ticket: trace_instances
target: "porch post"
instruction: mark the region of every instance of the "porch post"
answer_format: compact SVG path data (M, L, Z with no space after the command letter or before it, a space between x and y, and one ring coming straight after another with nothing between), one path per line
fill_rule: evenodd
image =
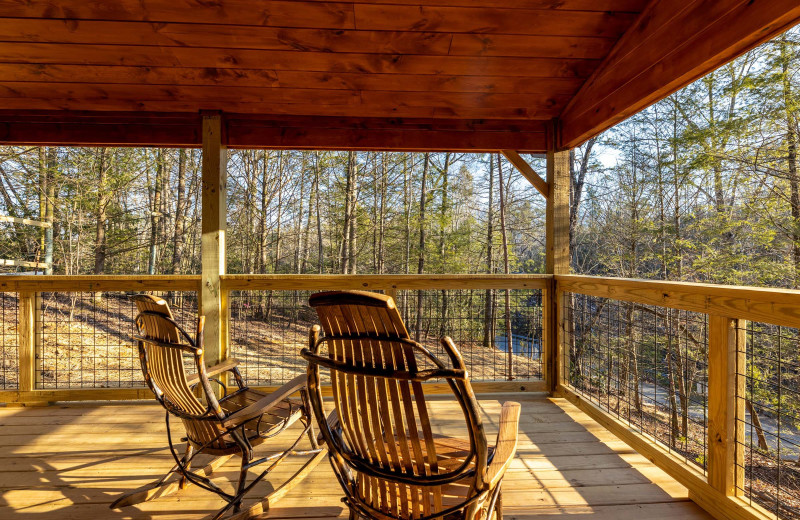
M744 487L744 447L745 401L746 321L710 314L708 318L708 429L707 433L708 455L707 468L709 485L726 496L736 496L741 494Z
M569 150L556 151L556 133L558 125L554 122L549 149L546 155L546 175L549 188L546 207L546 274L569 274L570 257L569 244L570 165ZM549 391L554 392L562 381L562 350L564 331L560 325L565 321L561 316L563 307L556 283L552 281L543 299L544 311L544 321L546 329L544 377Z
M202 118L202 198L201 285L199 299L199 310L201 315L205 316L205 362L210 365L215 364L227 357L227 298L220 287L220 276L226 272L226 249L225 244L226 220L227 150L223 143L221 113L203 113Z

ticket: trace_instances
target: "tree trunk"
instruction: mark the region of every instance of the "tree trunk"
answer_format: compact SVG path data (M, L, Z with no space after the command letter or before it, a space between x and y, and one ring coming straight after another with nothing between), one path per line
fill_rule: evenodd
M423 166L421 182L420 203L419 228L418 268L417 273L424 274L425 258L425 208L427 196L426 187L427 176L429 167L429 153L424 153ZM423 290L417 291L417 308L415 337L416 341L420 342L420 337L422 325L423 297Z
M259 259L258 272L263 274L267 273L268 258L267 221L269 199L268 192L268 155L265 149L262 156L262 171L261 180L259 232Z
M494 269L493 260L493 206L494 174L494 162L490 154L489 167L489 193L487 217L487 273L492 274ZM494 291L490 289L486 290L485 301L483 346L487 349L492 348L494 343Z
M302 230L303 226L303 214L305 202L305 187L306 177L307 159L306 152L301 152L302 154L298 202L299 206L297 216L297 240L295 254L295 273L300 274L302 270L301 264L303 256L303 240L304 234Z
M505 217L505 206L506 202L501 157L499 153L497 155L498 179L499 199L499 207L501 231L504 265L504 272L506 275L510 274L510 268L508 246L507 231ZM505 313L507 360L507 376L508 380L513 380L513 346L511 306L510 297L510 289L505 289Z
M47 147L43 152L45 160L44 165L44 170L41 174L42 184L40 188L40 220L50 223L50 227L44 228L43 233L42 249L43 253L43 260L46 265L45 272L46 275L53 275L54 231L54 217L53 219L55 200L55 170L57 166L57 149L54 147Z
M162 187L164 168L163 151L159 148L156 152L156 173L154 179L154 183L153 194L151 204L151 226L149 255L148 266L148 274L152 275L156 272L157 250L161 212L161 202L163 186Z
M317 230L318 262L318 274L324 274L324 245L321 214L320 191L320 175L319 152L315 152L314 182L316 222Z
M794 102L789 67L790 58L787 39L785 35L780 38L780 51L781 57L783 97L785 116L786 131L788 172L790 187L790 199L792 223L791 229L792 253L794 272L793 288L800 288L800 181L797 168L797 117Z
M343 274L352 274L355 266L355 254L354 247L356 187L357 180L356 175L355 152L348 152L346 174L345 203L345 209L342 242L340 252L340 265Z
M283 189L284 185L283 181L284 151L280 150L278 153L278 162L276 174L276 182L278 190L278 195L276 222L275 224L276 232L275 255L273 269L273 273L278 273L280 268L282 240L282 222L283 200Z
M378 241L378 263L377 274L383 274L385 269L385 240L385 227L386 205L388 178L387 152L381 152L381 159L380 195L378 225L379 230Z
M100 147L97 152L98 194L96 220L95 254L94 271L96 275L104 274L107 251L106 222L107 218L106 210L110 200L110 195L108 191L107 182L106 148Z
M175 225L173 233L173 255L171 268L170 270L172 274L177 274L180 270L180 264L184 250L186 227L186 207L187 203L185 190L186 190L186 149L179 149L178 154L178 170L175 218Z
M597 138L593 136L586 144L581 160L579 169L575 171L574 166L573 153L570 154L570 167L572 178L571 201L570 207L569 236L570 250L574 257L577 251L576 242L576 231L583 191L585 184L585 179L588 172L589 162L592 150ZM577 264L576 260L573 260L573 265Z
M450 158L451 154L448 151L445 155L445 161L442 173L442 196L440 216L440 242L441 272L447 273L448 269L446 239L447 231L446 229L449 212L449 172ZM448 290L441 290L441 297L440 336L446 335L448 320Z

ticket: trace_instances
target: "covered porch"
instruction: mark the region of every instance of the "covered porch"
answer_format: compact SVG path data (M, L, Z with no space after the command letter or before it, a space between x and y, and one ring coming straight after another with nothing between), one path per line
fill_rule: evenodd
M412 5L390 0L346 2L215 2L127 0L112 4L66 0L58 2L5 2L0 7L0 143L9 145L202 147L202 260L199 274L184 276L0 276L3 363L0 420L0 517L201 518L215 507L201 493L152 502L129 513L106 508L115 496L167 467L161 410L148 403L150 392L143 386L132 340L133 292L163 293L187 324L199 314L206 317L206 359L210 364L238 357L250 386L272 388L305 370L297 354L313 321L304 302L313 290L354 289L382 291L396 298L420 341L435 348L438 335L451 334L463 352L486 414L495 416L504 392L523 402L522 440L506 485L505 515L528 518L568 514L589 518L796 518L800 513L800 481L794 478L800 434L794 430L795 406L786 397L800 392L784 375L796 371L785 345L798 345L800 292L569 275L570 149L798 23L800 8L795 0L740 1L617 0L507 1L439 0ZM227 151L231 148L502 152L546 199L546 269L542 275L283 275L226 273ZM345 515L327 468L322 466L266 517L329 518ZM510 310L501 316L487 313L486 300L508 293ZM546 172L535 172L520 154L545 154ZM441 401L441 429L446 432L451 403ZM670 380L675 362L682 364L680 384ZM752 397L755 388L770 398L761 403ZM435 383L426 388L433 394L444 389Z

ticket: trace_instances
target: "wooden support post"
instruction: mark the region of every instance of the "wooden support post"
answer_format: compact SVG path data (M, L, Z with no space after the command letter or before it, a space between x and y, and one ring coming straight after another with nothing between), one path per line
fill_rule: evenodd
M560 274L569 274L570 264L569 237L569 202L570 176L569 151L556 151L552 149L546 154L547 166L547 183L549 187L546 209L546 273L555 275ZM546 318L544 322L549 331L546 335L545 352L545 379L550 393L554 392L562 381L563 372L560 366L562 362L564 337L562 324L564 320L569 320L571 316L564 316L563 302L555 280L552 285L550 297L546 299L550 308L545 312Z
M542 372L542 376L545 381L547 391L552 394L556 391L558 378L557 377L557 365L556 360L558 356L557 341L558 335L556 330L558 326L558 308L557 285L555 279L550 279L546 288L542 290L542 302L543 310L542 317L543 329Z
M728 496L737 496L744 487L744 472L740 470L744 464L744 428L742 427L745 416L745 382L744 373L746 334L745 321L711 314L709 318L708 331L708 462L707 467L709 484L714 489Z
M221 287L220 278L226 271L226 250L225 241L227 208L226 210L227 175L226 171L227 151L222 139L222 123L220 114L204 114L202 118L202 204L201 281L199 311L205 318L205 362L209 365L218 363L227 357L228 312L227 305L227 296Z
M36 377L36 336L35 332L36 326L36 307L37 301L35 292L18 292L18 348L19 372L18 387L19 391L30 391L35 389Z

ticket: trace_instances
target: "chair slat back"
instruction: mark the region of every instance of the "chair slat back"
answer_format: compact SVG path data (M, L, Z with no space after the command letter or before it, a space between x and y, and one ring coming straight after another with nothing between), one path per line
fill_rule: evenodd
M342 430L342 450L351 452L351 458L380 469L401 473L409 478L397 483L364 470L357 478L359 496L374 508L385 512L396 518L421 518L443 510L443 486L430 485L428 481L436 476L453 473L454 467L439 467L439 457L430 420L430 413L420 381L407 378L375 377L330 368L330 376L333 396ZM392 298L376 293L349 291L313 294L308 302L317 312L325 335L329 337L349 336L328 342L328 357L352 367L388 369L408 374L427 368L422 364L431 364L411 339Z
M155 386L160 390L169 402L187 414L202 414L206 409L193 393L188 383L183 360L183 354L181 349L144 341L144 346L146 353L146 369ZM135 300L138 309L137 324L145 338L179 345L182 339L180 332L174 323L174 318L166 301L153 295L136 295Z

